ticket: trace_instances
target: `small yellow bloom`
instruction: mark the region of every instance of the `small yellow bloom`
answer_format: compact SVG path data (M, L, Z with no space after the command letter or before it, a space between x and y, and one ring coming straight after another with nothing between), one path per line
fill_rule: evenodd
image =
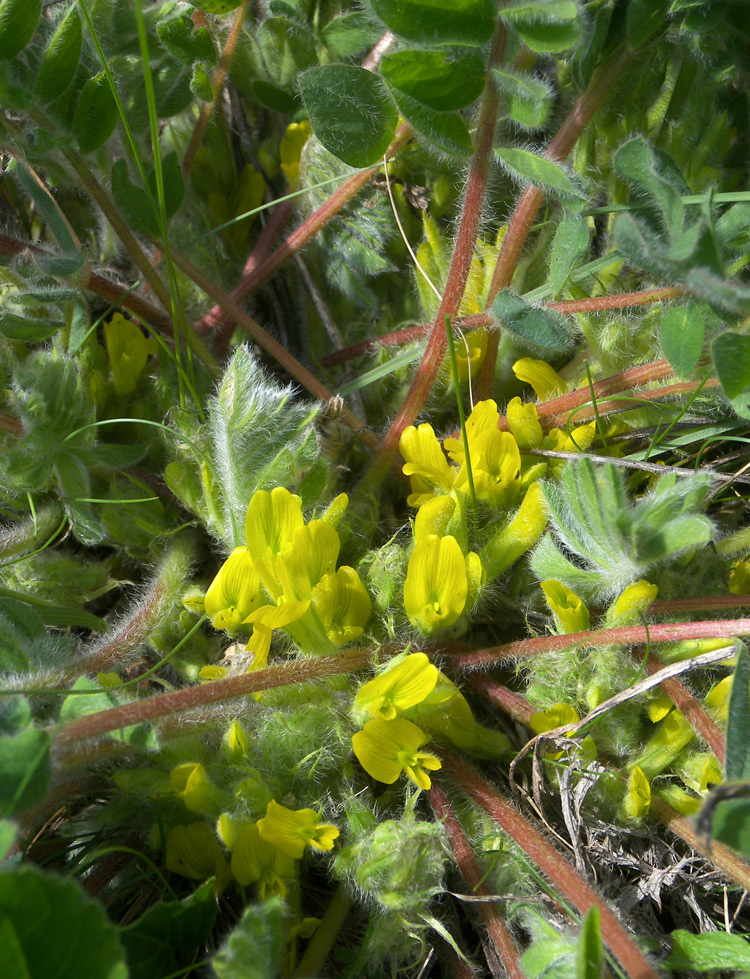
M590 612L579 596L561 582L551 579L539 583L555 619L558 629L561 633L568 634L585 631L589 628L590 620Z
M539 483L532 483L525 495L520 506L510 521L494 534L481 553L481 559L489 580L492 580L508 568L534 545L541 537L546 527L548 519L543 491Z
M323 520L313 520L308 524L298 528L294 531L292 548L286 556L285 561L294 593L298 599L304 600L310 597L314 588L324 576L331 573L335 567L340 547L339 535L331 524Z
M488 334L486 329L482 328L465 332L454 340L458 375L458 381L463 382L468 380L469 376L474 377L485 358L488 344Z
M726 723L728 719L729 705L734 675L729 675L714 685L709 691L704 700L705 705L711 710L722 723Z
M235 718L223 736L222 742L230 762L235 763L240 761L246 753L249 746L249 736L247 732Z
M641 616L655 600L658 594L658 586L642 579L627 586L607 612L607 626L613 626L640 622Z
M194 880L204 880L212 875L221 878L227 873L227 863L214 833L208 825L202 822L196 822L185 826L181 825L173 827L167 835L165 861L168 870Z
M512 365L513 372L519 380L530 385L540 401L546 401L565 393L567 389L567 384L553 368L544 361L532 358L521 358Z
M438 536L445 536L452 521L456 510L456 503L452 496L447 495L433 497L421 505L414 520L414 540L417 544L421 539L429 534L434 534Z
M420 728L406 719L398 717L387 721L377 717L367 723L362 730L353 735L352 742L355 755L366 772L372 777L387 784L393 784L403 772L421 789L428 790L432 787L427 771L435 771L441 768L441 762L433 755L419 751L429 738Z
M279 153L281 164L281 168L286 177L291 190L296 190L299 183L300 162L303 148L312 131L309 121L305 120L298 123L292 123L287 126L286 131L279 144Z
M750 590L750 558L744 558L733 563L730 570L729 577L728 586L730 593L737 595L747 594Z
M123 397L133 393L146 366L148 356L158 350L155 339L146 337L136 323L126 319L119 313L115 313L110 321L106 322L103 327L104 337L112 370L114 387L117 395Z
M267 805L266 814L257 824L261 838L285 855L297 859L302 858L306 845L318 850L329 851L333 849L335 839L339 837L339 830L335 825L322 823L319 815L311 809L292 810L272 800Z
M523 403L519 397L515 397L507 404L506 415L508 426L520 449L537 448L541 446L544 435L538 417L536 405L531 402Z
M640 767L636 765L631 771L622 805L625 816L632 819L639 819L647 814L650 806L651 798L651 787L648 779Z
M428 636L453 624L462 614L466 603L468 588L465 559L457 540L451 536L426 535L416 546L409 561L404 587L404 603L406 612L412 625Z
M210 813L220 808L225 795L210 781L207 771L201 763L184 763L175 767L170 774L170 785L175 795L181 799L190 811L198 813Z
M249 616L261 605L260 581L248 548L244 546L235 548L220 569L207 591L204 602L205 611L215 628L235 632L247 621Z
M578 452L587 450L591 445L596 434L596 422L591 422L574 429L569 433L556 428L550 429L543 442L543 448L563 452Z
M658 724L656 731L641 750L634 763L640 766L647 778L652 779L670 765L680 753L694 738L694 731L689 722L679 710L675 708Z
M281 486L270 491L257 491L253 496L248 507L245 523L246 542L255 560L285 554L292 548L295 530L304 524L300 499Z
M494 400L489 399L477 402L465 423L466 434L470 452L473 450L473 444L478 438L486 433L498 430L499 418L499 411ZM450 457L457 465L462 466L465 462L465 454L463 437L445 439L444 444L445 449Z
M561 727L577 723L580 719L578 712L571 704L559 703L543 711L533 714L529 721L529 725L536 735Z
M521 490L521 461L519 448L512 434L495 429L485 432L469 443L476 498L500 509L509 509L515 502ZM464 463L456 479L456 486L464 491L468 490L468 469Z
M408 502L412 505L418 505L432 497L435 490L445 493L449 492L453 485L455 474L444 453L430 424L424 423L417 428L410 426L403 431L399 445L401 454L405 461L403 471L405 475L412 477L412 490L419 489L410 496ZM431 491L426 494L422 491L425 483ZM421 483L415 487L414 477L418 477Z
M429 660L425 654L420 652L407 655L401 662L389 668L359 688L355 703L355 710L390 721L399 713L422 702L432 691L436 684L439 671Z
M285 897L288 883L295 877L295 860L261 837L257 824L249 824L244 826L237 836L231 859L231 867L235 877L241 885L246 886L252 883L258 883L261 900L265 900L271 896Z
M360 637L371 614L372 609L370 597L356 570L347 566L342 566L335 573L325 575L315 588L312 601L316 612L327 633L329 639L336 645L344 645Z

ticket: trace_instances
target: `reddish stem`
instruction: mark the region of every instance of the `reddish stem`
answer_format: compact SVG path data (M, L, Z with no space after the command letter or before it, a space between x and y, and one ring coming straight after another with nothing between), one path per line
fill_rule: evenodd
M472 896L488 897L489 893L481 882L483 877L468 839L443 789L434 783L429 794L429 800L436 817L442 824L447 833L459 869ZM482 901L477 903L478 910L484 920L491 938L496 948L505 970L510 979L524 979L524 973L520 966L518 951L508 928L494 904L489 901Z
M663 679L660 686L686 718L694 729L706 742L719 761L723 764L725 756L725 741L722 732L700 703L678 677ZM646 659L646 648L641 646L633 649L633 655L642 662L646 660L645 667L651 676L664 667L664 663L650 651Z
M106 734L112 731L175 714L281 686L305 682L327 676L352 672L366 668L370 663L372 652L368 649L357 649L339 655L305 659L284 663L255 672L182 689L91 714L62 725L55 733L56 744L67 744Z
M467 653L449 653L444 657L446 665L451 669L471 669L488 666L494 666L507 661L578 647L588 647L613 644L630 645L649 643L673 642L690 639L714 639L750 636L750 617L730 620L710 620L686 623L660 623L647 626L630 626L581 632L573 634L545 636L517 641Z
M206 129L218 103L223 87L241 32L242 27L248 8L248 0L240 0L240 5L236 12L232 26L211 82L213 97L212 101L202 105L198 119L182 163L182 175L186 181Z
M488 71L477 129L475 149L467 185L466 196L455 248L443 296L428 343L405 400L384 438L366 477L368 488L379 485L392 465L397 453L400 437L405 428L414 423L430 392L441 365L447 344L446 329L446 316L452 320L457 316L466 285L480 223L490 164L490 158L499 104L499 93ZM506 31L500 20L496 29L489 61L490 68L502 57L506 40Z
M658 974L610 908L595 892L571 864L547 842L540 832L486 781L473 769L452 752L441 752L444 772L466 795L498 824L551 881L554 887L584 916L592 906L599 908L602 937L631 979L657 979Z
M660 288L608 296L594 297L578 300L568 300L544 303L543 306L566 314L599 312L614 309L621 309L665 301L683 296L685 293L683 289L675 287Z
M536 711L526 698L512 691L508 688L483 675L469 675L464 680L464 684L471 688L518 723L530 727L530 718Z
M13 435L20 436L24 434L24 428L22 423L17 419L4 413L0 413L0 429L1 429Z
M629 58L629 51L625 48L596 70L588 86L576 103L547 149L544 157L555 162L561 162L566 158L580 136L584 128L593 116ZM487 301L490 306L500 290L510 285L527 238L545 196L541 190L535 187L528 187L524 192L512 216L503 240L491 283ZM498 349L499 334L495 331L489 335L487 351L477 379L477 399L482 400L491 397Z
M731 594L704 598L692 598L659 602L654 602L649 608L649 612L655 615L697 611L707 611L716 609L739 608L750 606L750 594L736 595Z
M293 209L293 199L287 199L279 204L273 211L267 223L261 232L250 256L245 264L240 282L228 295L237 302L244 297L247 291L246 282L250 279L261 262L266 258L269 249L291 216ZM217 303L193 325L199 335L216 329L220 331L215 347L221 342L225 344L224 333L229 333L228 327L234 326L234 320Z

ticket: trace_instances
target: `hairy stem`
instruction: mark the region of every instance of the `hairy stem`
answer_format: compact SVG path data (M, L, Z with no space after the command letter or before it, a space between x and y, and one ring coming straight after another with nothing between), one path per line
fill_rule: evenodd
M443 789L434 783L429 794L429 800L436 817L442 824L447 834L460 872L472 897L489 897L489 892L481 883L483 876L468 839L460 822ZM507 926L494 904L489 901L478 901L477 908L483 919L507 975L512 979L524 979L524 973L520 966L518 951Z
M335 891L322 920L311 937L304 955L294 973L294 977L314 976L319 974L351 910L353 902L342 883Z
M248 8L248 0L241 0L240 4L235 15L232 26L218 64L211 81L213 96L212 101L203 104L182 163L182 176L186 181L189 174L206 129L215 110L222 92L225 79L237 45Z
M625 47L596 70L588 86L576 103L545 152L545 157L554 162L563 162L614 83L629 58L629 51ZM525 190L510 220L498 257L488 295L488 306L492 303L499 291L510 285L527 238L545 196L539 188L531 186ZM489 335L486 355L477 377L477 400L491 398L498 349L499 335L496 331Z
M488 814L511 838L534 864L550 879L553 885L583 916L594 906L599 909L602 937L631 979L657 979L658 974L610 908L593 890L574 868L543 836L536 828L472 768L452 752L442 751L443 771L471 800Z

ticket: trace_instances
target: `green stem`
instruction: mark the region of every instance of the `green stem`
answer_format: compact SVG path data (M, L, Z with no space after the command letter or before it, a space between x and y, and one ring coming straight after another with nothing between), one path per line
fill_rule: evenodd
M319 975L340 931L344 924L351 910L353 903L343 884L340 884L334 893L323 918L310 939L306 951L294 973L295 977L315 976Z

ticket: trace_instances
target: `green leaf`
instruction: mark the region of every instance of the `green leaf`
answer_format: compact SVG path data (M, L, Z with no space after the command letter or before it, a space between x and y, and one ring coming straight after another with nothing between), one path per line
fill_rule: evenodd
M733 848L747 858L750 858L750 798L739 798L724 801L717 804L712 816L711 839L724 844Z
M57 28L47 49L37 81L37 93L42 103L50 102L66 91L73 80L79 63L82 47L82 27L77 7L72 6Z
M102 906L88 897L76 881L46 875L29 863L11 872L0 872L0 915L6 940L12 936L13 972L1 966L10 959L0 957L1 974L15 979L26 975L31 979L120 979L127 979L127 969L115 926L108 919ZM0 940L0 956L8 956L6 941ZM25 971L15 971L21 966Z
M697 365L701 355L704 339L704 324L700 311L694 304L685 307L669 309L662 317L659 330L660 343L665 356L680 377L688 377Z
M127 702L125 692L118 695L117 688L105 689L96 681L82 676L73 685L71 691L102 691L98 693L90 693L82 695L71 694L65 698L60 710L59 719L62 723L103 711ZM157 744L152 726L146 722L111 732L110 736L116 740L125 743L155 748Z
M561 291L574 267L582 256L587 253L589 246L589 232L585 221L581 216L573 214L564 214L556 231L550 255L550 270L548 280L548 285L554 296Z
M211 79L204 65L197 63L193 66L190 82L190 90L195 97L201 101L208 102L212 102L214 94Z
M739 333L728 332L719 335L713 341L711 346L713 363L724 393L740 417L750 417L750 337Z
M205 27L196 29L190 17L182 16L161 22L157 27L157 32L160 42L169 53L180 62L188 66L192 66L194 62L199 61L214 65L217 59L215 48L209 32Z
M576 979L600 979L602 974L603 958L603 951L600 921L600 912L598 907L592 906L585 916L580 935L578 939L577 948Z
M113 133L119 119L118 108L105 73L101 72L86 81L80 94L73 121L73 130L76 136L81 153L89 153L101 146Z
M457 45L480 46L490 40L495 27L495 14L493 0L372 0L373 13L395 34L408 41L427 46Z
M669 173L663 174L663 158L658 158L649 145L641 136L628 141L615 153L614 162L615 172L645 193L656 206L670 235L674 237L682 233L684 222L684 207L680 195L680 191L669 178Z
M492 75L498 88L506 98L510 117L515 123L526 129L534 129L542 127L546 123L551 107L552 91L546 83L530 74L498 69L492 69Z
M582 190L562 168L553 162L528 150L512 147L495 147L494 152L505 169L515 178L523 183L529 183L539 187L547 193L558 198L569 205L581 207L586 203L586 197Z
M113 165L111 186L113 196L118 207L133 228L153 237L159 237L161 233L158 213L156 181L154 171L149 174L148 180L151 193L133 183L129 178L127 165L124 159L119 159ZM185 187L176 153L172 152L166 156L162 162L162 169L166 218L171 217L178 209L184 197Z
M661 29L667 18L669 4L669 0L631 0L627 13L627 28L628 42L631 48L636 49L640 47Z
M218 912L213 881L207 881L198 890L183 901L160 902L152 906L135 922L120 931L120 937L125 950L131 979L160 979L190 966L197 951L209 938Z
M285 89L292 90L297 75L302 71L316 64L318 60L310 32L286 17L274 17L264 21L257 33L257 41L267 70L272 82Z
M42 0L0 0L0 60L6 60L16 57L29 43L33 37L40 19L42 8Z
M375 44L380 34L377 24L363 10L344 14L333 19L324 27L321 33L321 39L327 48L334 54L342 58L354 57Z
M59 256L50 255L48 256L34 256L36 263L42 271L49 275L59 278L67 278L75 275L81 268L83 264L83 255L77 252Z
M51 195L44 186L40 186L38 180L23 163L19 162L17 169L18 179L24 191L33 202L35 207L43 218L63 251L69 254L77 255L77 249L69 229Z
M23 812L41 801L46 794L51 775L50 748L50 736L44 731L33 728L28 728L15 736L0 738L0 816L8 817Z
M547 349L560 349L569 345L573 338L573 331L568 320L561 314L556 311L535 307L506 289L499 292L491 308L502 326L528 343Z
M428 108L421 103L403 94L395 94L396 102L402 115L418 133L441 150L453 156L470 156L473 149L470 135L465 122L456 112L437 112Z
M373 164L382 158L394 135L398 118L396 107L388 95L383 80L371 72L356 66L338 64L312 68L299 77L299 86L315 134L327 150L352 167L363 167Z
M482 60L476 56L466 56L450 62L442 52L418 50L403 50L385 56L381 63L381 74L392 88L427 107L440 112L453 111L472 104L481 94L484 84L484 69Z
M64 325L62 321L57 321L27 318L10 312L5 309L0 319L0 333L8 339L21 340L32 343L43 341L55 335Z
M745 936L720 931L698 934L678 929L671 936L673 945L671 953L663 964L666 968L677 971L691 970L701 972L731 971L750 969L750 940Z
M726 743L725 774L727 780L733 781L737 780L750 779L750 654L743 648L737 659L729 704Z
M500 16L514 26L524 42L531 50L542 53L557 52L567 50L579 41L582 31L577 4L570 0L531 0L500 8Z
M188 0L192 6L207 13L214 14L223 14L231 11L240 5L241 0Z
M16 837L18 831L16 825L12 821L5 819L0 819L0 861L4 860L8 853ZM4 974L11 975L11 973L5 973L0 971L0 974Z
M212 960L212 967L218 979L267 979L278 974L284 946L283 918L285 911L285 904L277 898L271 898L258 905L247 907L239 923L232 932L222 948Z
M595 68L602 58L602 54L608 34L614 6L613 0L591 0L586 4L583 22L583 36L571 60L571 67L573 76L580 89L585 89L589 83Z

